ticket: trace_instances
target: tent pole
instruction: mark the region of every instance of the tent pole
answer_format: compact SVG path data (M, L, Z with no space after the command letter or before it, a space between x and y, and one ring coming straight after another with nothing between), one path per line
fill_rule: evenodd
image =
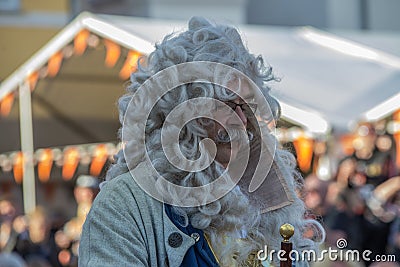
M21 149L24 155L23 176L23 194L24 210L25 214L29 214L35 209L36 203L35 182L35 178L33 160L33 137L32 118L31 95L30 87L27 81L20 84L19 89L19 98L20 120Z

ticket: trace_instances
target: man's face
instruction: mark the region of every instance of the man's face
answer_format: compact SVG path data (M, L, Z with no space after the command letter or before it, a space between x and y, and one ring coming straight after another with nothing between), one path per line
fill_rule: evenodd
M251 113L255 111L255 105L252 105L253 96L250 87L246 84L241 84L241 93L245 98L245 100L238 97L236 99L228 101L224 101L225 104L217 105L213 113L215 122L212 128L208 130L209 137L215 141L215 136L225 136L228 134L225 129L231 129L237 131L243 131L243 134L246 134L246 130L249 122L248 120L251 115ZM216 156L216 161L218 162L226 168L227 167L231 157L233 161L238 155L241 145L247 140L235 140L231 142L216 142L217 151Z

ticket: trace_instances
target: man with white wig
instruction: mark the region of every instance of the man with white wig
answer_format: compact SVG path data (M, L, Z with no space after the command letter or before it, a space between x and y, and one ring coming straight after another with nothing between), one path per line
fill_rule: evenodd
M262 262L256 256L261 249L280 250L281 239L278 228L285 223L294 225L295 233L291 240L296 251L315 250L325 233L317 222L305 219L304 204L298 195L302 180L295 170L295 159L290 153L280 149L274 137L274 127L280 115L280 105L269 93L269 82L278 80L273 76L271 67L265 65L262 58L249 53L236 29L230 26L213 24L203 18L195 17L190 20L187 31L166 36L144 63L140 61L138 71L131 75L131 82L127 89L128 93L119 99L120 120L122 125L119 134L124 147L116 156L115 162L110 168L85 222L82 234L79 255L79 266L257 266L280 263L278 257ZM305 238L303 232L314 232L313 238ZM305 261L296 261L296 265L307 265Z

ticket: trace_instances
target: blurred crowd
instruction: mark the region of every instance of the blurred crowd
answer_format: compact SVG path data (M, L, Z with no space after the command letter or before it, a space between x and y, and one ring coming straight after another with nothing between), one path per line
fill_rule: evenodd
M353 153L339 160L337 169L330 179L322 179L315 174L311 174L305 178L305 184L303 193L306 206L310 209L312 216L320 220L327 232L325 245L337 249L337 240L344 238L347 242L345 249L357 250L361 253L366 250L371 250L370 259L375 259L376 255L395 255L396 260L400 261L400 173L395 161L396 154L394 141L392 136L385 133L379 133L372 124L364 123L359 125L355 131L352 143L354 148ZM366 265L381 266L375 262L363 262L360 266ZM400 266L396 263L391 266Z
M15 206L7 197L0 198L0 267L64 267L71 267L78 266L77 262L79 241L81 230L87 214L95 197L98 192L98 179L92 176L82 175L78 177L74 190L74 197L77 204L76 216L66 221L51 215L45 208L38 206L31 213L24 215L17 214Z
M369 257L373 259L376 255L395 255L397 260L400 260L400 168L395 163L396 154L393 136L378 132L372 124L363 123L359 125L355 131L355 137L352 142L353 150L351 154L337 160L337 167L331 176L322 176L314 169L304 180L304 191L300 192L309 211L309 216L320 221L326 230L327 234L324 246L336 248L337 239L344 238L347 242L345 249L369 250L373 252ZM98 191L98 178L86 175L80 175L76 181L74 189L74 197L77 204L76 216L68 220L55 218L42 207L38 206L32 213L24 215L18 214L13 202L5 196L0 198L0 266L44 266L68 267L77 266L78 249L81 230L87 214ZM319 160L326 151L319 146L314 148L320 150L314 157L314 161ZM371 262L357 263L343 263L343 266L359 266L370 265ZM323 266L341 266L333 263ZM375 262L372 266L378 266Z

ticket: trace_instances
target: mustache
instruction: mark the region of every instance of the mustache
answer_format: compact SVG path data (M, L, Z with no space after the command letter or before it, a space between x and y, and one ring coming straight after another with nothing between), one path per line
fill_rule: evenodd
M229 132L224 129L219 129L214 137L214 141L218 144L228 144L236 141L241 142L245 141L246 143L251 142L254 138L254 134L248 129L243 129L231 128L230 127Z

